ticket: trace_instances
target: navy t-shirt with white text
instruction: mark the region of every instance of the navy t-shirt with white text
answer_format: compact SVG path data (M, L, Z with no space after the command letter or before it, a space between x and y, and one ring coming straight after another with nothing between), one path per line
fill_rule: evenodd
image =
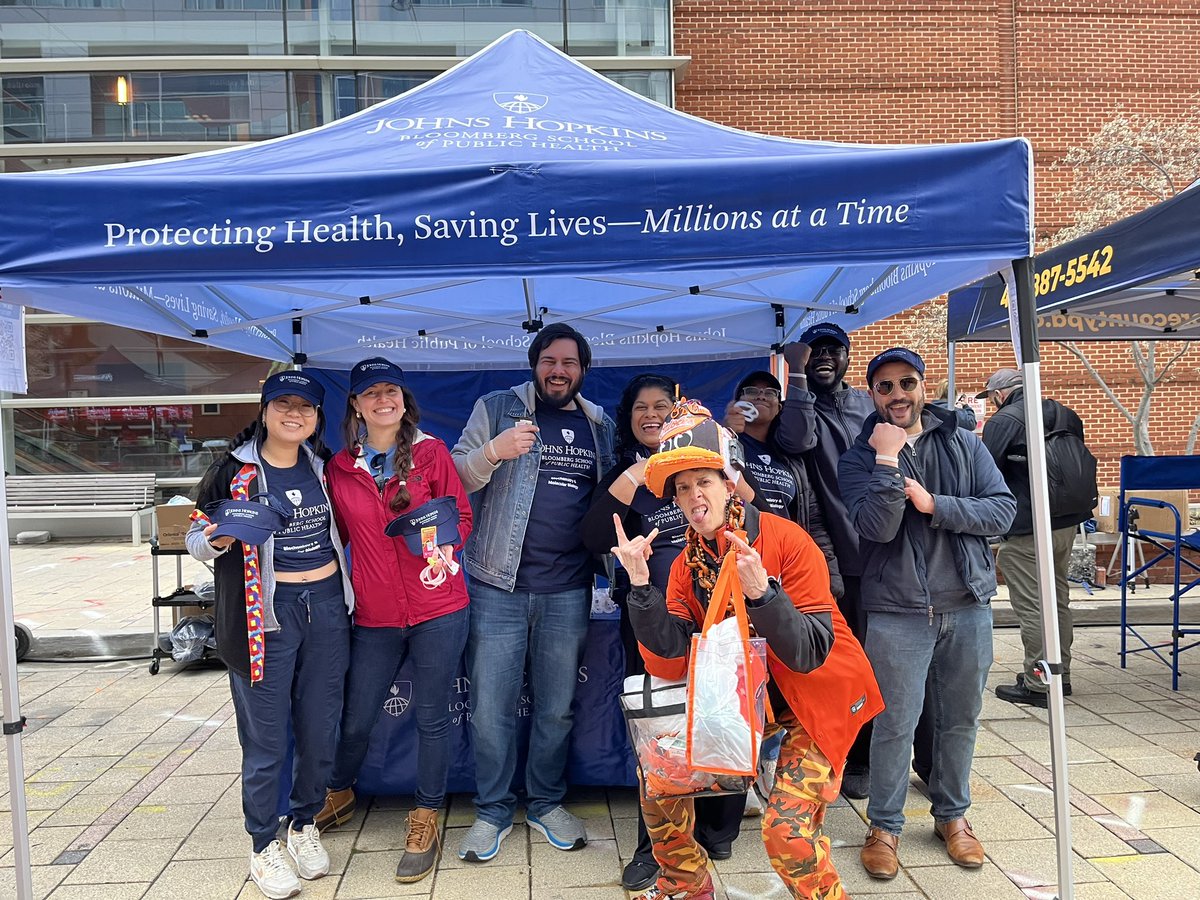
M306 462L302 461L291 467L279 468L263 462L268 492L286 510L294 510L291 520L274 538L273 567L279 571L302 572L320 568L336 559L331 537L331 511L329 502L316 475Z
M797 493L797 485L794 475L784 459L776 454L772 454L768 446L744 433L738 436L743 447L747 467L756 480L765 500L773 513L785 518L791 518L791 507Z
M592 583L592 559L581 539L581 523L590 505L597 478L596 450L590 423L581 409L561 410L545 405L539 399L535 412L541 454L537 484L529 516L515 587L519 592L548 593L584 587Z

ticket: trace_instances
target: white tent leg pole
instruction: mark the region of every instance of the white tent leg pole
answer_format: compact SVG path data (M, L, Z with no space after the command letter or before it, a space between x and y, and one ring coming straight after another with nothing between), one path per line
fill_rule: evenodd
M12 584L8 520L3 511L7 509L4 455L3 417L0 417L0 610L0 626L4 630L0 636L0 684L3 690L3 723L7 756L16 883L16 897L20 900L32 900L31 862L24 781L23 753L21 739L23 720L20 713L15 638L14 603Z
M948 375L947 398L950 408L953 409L956 397L956 360L955 356L956 346L956 342L950 341L947 345Z
M1045 448L1045 441L1029 440L1028 449L1034 533L1045 658L1041 667L1047 680L1052 779L1055 813L1059 900L1073 900L1070 800L1068 777L1067 742L1059 632ZM1024 382L1023 396L1027 435L1044 434L1036 311L1033 292L1032 259L1026 258L1013 263L1016 284L1019 334L1013 336L1019 343Z

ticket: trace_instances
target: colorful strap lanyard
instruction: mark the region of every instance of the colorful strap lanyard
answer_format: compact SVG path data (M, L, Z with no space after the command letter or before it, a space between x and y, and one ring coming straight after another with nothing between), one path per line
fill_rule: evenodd
M265 661L265 646L263 604L258 546L253 545L243 545L245 596L245 606L251 685L263 680ZM248 484L258 475L255 464L246 463L232 480L230 487L231 500L249 500ZM197 508L190 518L211 525L210 519Z

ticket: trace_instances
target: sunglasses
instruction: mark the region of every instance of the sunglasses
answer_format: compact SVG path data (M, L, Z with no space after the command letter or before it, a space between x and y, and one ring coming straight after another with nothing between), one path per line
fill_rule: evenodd
M747 387L742 389L740 397L751 400L758 399L780 399L781 395L779 390L774 388Z
M848 351L845 347L840 344L826 344L811 348L811 359L818 359L822 357L827 357L833 359L846 355Z
M897 383L903 392L912 392L921 383L922 379L915 376L905 376L896 381L888 379L879 381L875 383L874 388L875 392L882 396L887 396L893 393Z

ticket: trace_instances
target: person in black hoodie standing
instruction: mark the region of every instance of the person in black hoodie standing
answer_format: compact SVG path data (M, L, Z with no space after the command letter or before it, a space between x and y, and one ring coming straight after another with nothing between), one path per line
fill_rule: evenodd
M978 398L988 397L997 409L984 426L982 440L1017 500L1016 515L997 552L997 564L1008 588L1011 605L1019 623L1024 652L1023 672L1017 675L1015 684L999 685L994 689L997 697L1008 702L1047 707L1047 688L1033 669L1045 656L1041 623L1041 606L1033 527L1022 375L1017 369L1004 368L992 375ZM1064 694L1071 694L1070 670L1073 623L1069 602L1068 572L1071 550L1079 524L1091 517L1093 503L1073 514L1053 516L1051 522L1055 586ZM1043 400L1043 414L1047 429L1067 430L1083 442L1084 430L1079 416L1065 405L1049 398ZM1093 496L1097 493L1094 478L1089 486Z
M866 639L866 615L861 602L861 566L858 534L850 521L839 487L838 460L856 439L865 420L876 411L870 393L850 386L844 379L849 366L850 341L845 331L835 323L823 322L809 327L798 341L785 345L784 354L789 370L787 390L774 440L784 455L803 459L824 515L824 522L835 553L843 589L837 603L855 636L862 642ZM841 791L850 798L863 799L868 795L871 723L864 725L848 757ZM927 758L929 752L917 756Z

